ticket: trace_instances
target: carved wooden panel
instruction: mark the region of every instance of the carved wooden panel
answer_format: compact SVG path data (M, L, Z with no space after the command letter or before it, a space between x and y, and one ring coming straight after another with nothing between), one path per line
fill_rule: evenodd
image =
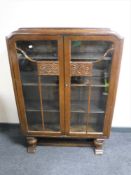
M41 62L37 62L38 70L38 74L41 75L59 75L59 66L58 62L50 61L43 61Z
M92 74L92 63L80 62L74 62L72 63L71 64L71 76L91 76Z

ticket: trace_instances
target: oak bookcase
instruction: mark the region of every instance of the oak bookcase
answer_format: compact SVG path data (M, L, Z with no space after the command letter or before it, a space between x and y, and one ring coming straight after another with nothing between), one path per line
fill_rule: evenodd
M86 141L90 140L93 147L94 145L96 154L102 154L103 152L102 146L105 138L109 138L115 100L116 92L121 59L123 40L119 35L109 29L95 28L20 28L20 29L12 33L7 39L8 52L16 101L21 128L27 139L28 148L28 152L35 152L38 141L43 138L43 142L49 138L57 142L64 139L63 145L66 145L67 141L71 145L73 138L76 142L74 144L79 145L77 141L81 139L84 143L82 144L86 145Z

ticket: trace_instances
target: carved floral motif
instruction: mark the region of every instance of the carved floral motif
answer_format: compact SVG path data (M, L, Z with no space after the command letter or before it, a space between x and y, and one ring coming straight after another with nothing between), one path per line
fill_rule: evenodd
M77 62L75 63L71 63L71 76L91 76L92 74L92 63L87 63L81 62L83 63Z
M59 75L59 66L58 62L40 62L42 63L37 63L38 65L38 74L41 75Z

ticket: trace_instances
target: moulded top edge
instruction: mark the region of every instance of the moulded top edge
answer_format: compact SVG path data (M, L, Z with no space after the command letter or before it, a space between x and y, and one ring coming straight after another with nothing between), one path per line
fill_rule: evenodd
M64 33L62 34L67 33L78 33L91 32L110 31L110 29L108 28L70 28L72 27L68 28L64 28L60 27L56 28L51 28L52 27L48 28L20 28L17 30L23 32L27 31L26 32L30 31L35 32L40 32L38 31L43 32L48 32L48 31L52 32L56 33L54 32L58 33L56 32L60 33Z
M17 30L11 33L8 38L9 38L15 35L20 34L37 34L54 35L81 35L79 34L86 35L112 35L120 39L123 39L119 34L113 31L109 28L61 28L63 27L55 28L44 28L40 27L38 28L20 28Z
M83 27L21 27L23 28L19 28L19 30L26 30L31 29L32 30L43 29L41 30L50 29L48 30L52 29L55 30L53 29L60 30L64 30L62 29L67 30L75 30L73 29L78 30L82 29L83 31L83 29L86 30L110 30L110 28L101 28L97 27L99 28L89 27L91 28Z

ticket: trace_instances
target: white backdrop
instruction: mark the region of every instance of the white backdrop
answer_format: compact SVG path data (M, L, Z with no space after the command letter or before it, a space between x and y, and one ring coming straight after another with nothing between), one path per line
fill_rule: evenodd
M71 1L62 1L50 0L46 1L42 0L0 0L0 122L11 123L19 123L18 118L12 84L7 53L5 37L13 31L20 27L108 27L118 32L122 36L124 37L124 43L123 56L120 75L119 81L119 85L114 113L113 126L120 127L131 127L131 106L130 108L131 100L131 54L130 50L131 44L131 0L111 0L107 1L97 0L91 0L83 1L85 0Z

